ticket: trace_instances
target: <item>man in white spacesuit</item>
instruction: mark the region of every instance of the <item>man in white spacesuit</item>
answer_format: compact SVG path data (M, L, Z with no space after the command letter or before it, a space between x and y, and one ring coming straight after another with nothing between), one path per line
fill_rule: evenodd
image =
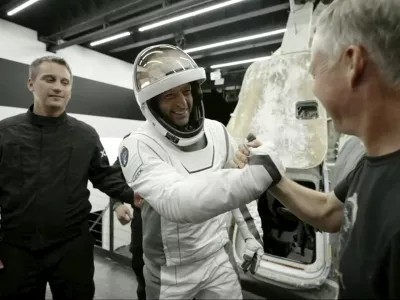
M255 272L263 253L261 221L258 215L255 199L271 186L280 181L283 166L269 155L256 155L245 169L238 169L231 163L237 146L221 123L205 119L200 85L206 78L204 69L198 67L191 57L177 47L166 45L157 45L143 50L136 58L133 77L135 96L147 121L142 127L125 138L118 149L122 170L129 185L145 200L142 206L143 229L144 273L146 281L146 295L150 299L242 299L242 294L239 279L235 266L227 230L231 214L226 212L233 210L233 215L246 244L243 268Z

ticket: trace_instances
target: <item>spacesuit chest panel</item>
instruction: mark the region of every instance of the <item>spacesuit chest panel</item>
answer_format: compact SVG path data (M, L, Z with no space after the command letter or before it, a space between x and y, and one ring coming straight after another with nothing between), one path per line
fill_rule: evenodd
M184 152L170 143L165 149L168 153L172 161L175 168L184 174L195 174L201 172L208 172L222 169L227 162L229 151L228 139L221 124L216 122L206 120L205 125L205 136L207 140L207 144L205 148L189 152Z

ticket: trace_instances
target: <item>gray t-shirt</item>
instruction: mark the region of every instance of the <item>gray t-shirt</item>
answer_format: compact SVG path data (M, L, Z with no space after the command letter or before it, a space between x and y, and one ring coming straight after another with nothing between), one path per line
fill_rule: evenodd
M340 150L334 167L332 170L332 178L331 182L334 187L341 181L354 169L361 158L365 153L365 148L361 140L358 137L352 136L351 137L347 137Z

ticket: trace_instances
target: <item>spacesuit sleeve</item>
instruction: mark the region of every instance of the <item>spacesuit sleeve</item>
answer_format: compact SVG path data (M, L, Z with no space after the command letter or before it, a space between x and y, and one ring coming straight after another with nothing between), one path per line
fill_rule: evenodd
M238 208L233 210L232 213L239 230L244 240L253 237L262 244L263 242L263 231L262 226L261 219L258 212L258 204L256 200L251 202ZM227 144L227 159L225 167L228 168L233 166L233 160L235 153L238 149L238 145L231 135L226 130L225 126L223 126L224 131L225 135L225 139Z
M122 141L119 150L121 166L128 185L134 189L148 204L162 216L171 221L181 223L200 223L226 212L242 206L261 195L269 186L261 176L253 176L250 168L238 169L220 170L213 172L191 174L184 176L175 169L167 160L168 158L162 157L144 142L132 136Z

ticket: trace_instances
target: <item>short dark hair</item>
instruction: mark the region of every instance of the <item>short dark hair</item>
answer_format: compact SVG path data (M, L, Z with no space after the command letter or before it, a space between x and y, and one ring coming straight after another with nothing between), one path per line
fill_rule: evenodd
M70 74L72 80L72 72L70 67L66 60L60 57L54 56L44 56L34 60L30 65L29 68L29 77L33 80L35 80L39 72L39 68L42 63L47 62L57 63L58 64L66 67Z

